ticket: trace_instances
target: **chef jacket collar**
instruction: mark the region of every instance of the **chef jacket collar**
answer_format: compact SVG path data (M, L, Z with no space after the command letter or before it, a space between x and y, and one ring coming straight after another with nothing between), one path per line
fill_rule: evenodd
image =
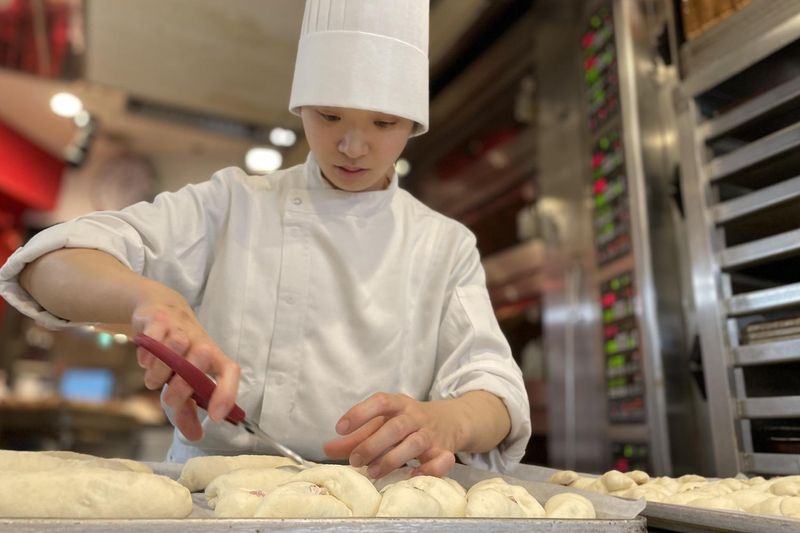
M309 202L294 203L290 204L292 210L311 210L318 213L349 215L361 217L368 217L388 209L398 188L398 176L395 172L388 187L384 190L363 192L349 192L336 189L322 176L319 166L313 153L309 153L305 166L305 192L308 196Z

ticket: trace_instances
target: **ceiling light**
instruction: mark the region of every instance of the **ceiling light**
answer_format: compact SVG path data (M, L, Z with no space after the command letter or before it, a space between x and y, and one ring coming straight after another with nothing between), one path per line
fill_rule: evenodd
M283 162L281 153L272 148L259 147L249 149L245 157L245 163L248 170L257 173L270 173L280 168Z
M76 96L67 92L59 92L50 98L50 109L56 114L63 117L70 118L74 117L83 109L83 105L80 99Z
M274 146L288 147L294 145L297 137L293 130L277 127L271 130L269 136L270 141Z
M78 113L74 115L73 119L76 126L80 127L84 127L88 126L91 121L91 115L85 109L81 109Z
M408 160L404 158L400 158L402 159L398 159L395 165L395 169L399 177L403 177L407 175L411 170L411 166Z

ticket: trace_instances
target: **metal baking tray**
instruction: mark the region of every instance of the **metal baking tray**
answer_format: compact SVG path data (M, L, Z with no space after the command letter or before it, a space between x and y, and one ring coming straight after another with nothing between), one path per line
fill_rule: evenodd
M651 502L647 502L642 514L646 517L648 526L665 530L690 533L711 532L740 532L767 533L796 532L800 531L800 519L759 515L736 511L720 511L679 505ZM521 465L512 473L515 477L536 481L544 481L559 470L529 465ZM570 489L583 495L592 494L592 492L575 489ZM589 477L597 477L590 474L580 474Z
M190 531L194 533L284 531L315 531L360 532L382 531L406 533L410 531L441 532L457 532L461 533L495 531L511 532L550 531L583 533L588 532L612 532L637 533L646 531L646 520L638 515L644 506L644 502L632 502L593 493L584 494L594 503L599 519L591 520L542 519L446 518L417 519L401 518L296 519L215 519L206 504L204 493L194 493L194 509L190 517L183 519L106 520L50 519L0 519L0 531L19 533L49 532L68 533L90 533L103 531L155 533L178 531ZM501 475L509 482L524 486L541 501L553 494L566 491L565 487ZM480 480L498 476L498 474L479 470L456 464L449 476L468 487ZM176 478L180 470L175 465L151 464L157 473Z

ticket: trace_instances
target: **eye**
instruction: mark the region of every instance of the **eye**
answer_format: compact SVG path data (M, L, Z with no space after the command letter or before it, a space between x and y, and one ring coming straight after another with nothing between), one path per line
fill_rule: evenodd
M382 128L383 129L388 128L396 124L396 122L392 121L382 121L378 120L380 121L375 121L374 123L378 128Z
M341 118L336 115L331 114L322 112L323 111L318 111L318 113L325 121L332 122L338 121Z

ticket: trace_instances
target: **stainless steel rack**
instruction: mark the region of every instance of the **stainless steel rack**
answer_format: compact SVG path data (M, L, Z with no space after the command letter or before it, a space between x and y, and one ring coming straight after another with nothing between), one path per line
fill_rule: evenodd
M709 408L715 465L718 476L749 472L768 474L800 474L800 376L795 366L800 360L800 335L784 325L782 332L751 336L750 330L776 329L800 315L800 125L800 2L754 0L751 5L720 24L699 42L693 41L681 50L684 75L676 99L680 143L681 175L690 249L695 306Z

